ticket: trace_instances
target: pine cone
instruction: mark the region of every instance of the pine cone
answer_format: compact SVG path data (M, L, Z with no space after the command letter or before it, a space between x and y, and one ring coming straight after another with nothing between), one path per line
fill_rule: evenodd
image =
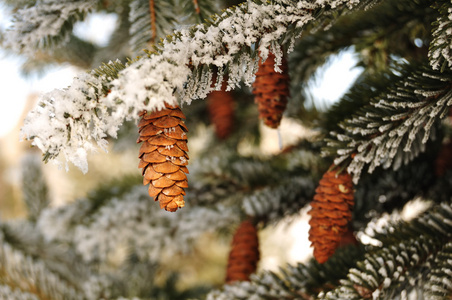
M287 99L289 96L289 84L288 67L286 58L283 55L281 67L282 73L279 73L274 70L275 60L275 56L270 52L265 62L259 61L259 66L253 86L253 93L255 96L255 101L258 105L259 116L269 128L277 128L280 123L287 104Z
M336 176L336 171L331 169L326 172L320 181L313 200L311 203L311 210L307 213L311 215L309 223L311 227L309 231L309 239L314 249L314 256L319 263L324 263L333 254L340 243L344 240L343 236L348 233L348 224L352 217L352 210L354 203L354 191L351 177L346 171Z
M188 187L187 176L188 170L186 166L188 162L187 132L188 130L184 123L185 116L178 106L174 106L166 105L166 109L154 112L149 114L145 111L140 113L141 119L138 125L140 135L136 143L143 142L139 151L140 162L138 167L142 168L143 184L145 185L149 184L149 195L160 203L160 208L173 212L179 208L184 207L184 203L183 195L185 195L184 188Z
M224 88L220 91L214 91L209 94L207 99L208 103L208 109L211 123L213 123L215 128L215 132L218 138L223 140L227 138L232 132L233 128L234 116L234 99L229 91L227 93Z
M452 142L448 140L448 142L442 145L437 157L435 161L435 173L437 177L441 177L445 174L447 170L452 169Z
M229 255L226 278L226 283L230 283L234 281L248 281L250 275L256 271L258 261L260 257L259 252L259 242L256 228L251 221L245 220L240 225L236 231L233 238L231 248Z

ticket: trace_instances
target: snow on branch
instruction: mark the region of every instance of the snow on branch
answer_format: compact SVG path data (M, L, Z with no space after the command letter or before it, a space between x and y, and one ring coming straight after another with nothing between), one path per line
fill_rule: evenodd
M413 277L420 280L424 274L419 273L419 269L427 268L431 272L434 261L438 254L438 250L448 245L451 235L452 208L450 203L444 202L436 205L411 222L390 222L384 230L388 233L383 235L386 240L382 247L376 247L374 251L368 252L364 259L356 264L355 268L350 269L346 279L341 281L341 285L324 295L321 299L356 299L371 298L375 299L398 298L400 294L406 293L419 285L419 281L413 279ZM427 280L434 282L428 282L420 289L429 293L431 284L437 284L435 277L427 276Z
M222 207L218 208L194 207L190 210L184 210L177 214L168 214L161 210L156 210L149 204L150 200L145 186L136 186L123 195L113 197L98 210L90 213L94 204L90 201L81 200L69 205L57 208L49 208L43 211L38 222L38 227L48 241L55 241L73 243L76 247L76 251L88 262L96 261L105 262L112 252L125 246L143 259L158 260L162 252L172 254L188 252L195 241L206 232L214 232L228 227L232 223L239 223L239 217L232 208Z
M35 5L22 9L18 10L14 17L13 27L8 30L5 39L6 45L18 53L23 52L32 54L38 49L53 47L67 42L75 22L82 19L97 6L99 1L85 0L39 0Z
M109 134L114 137L122 121L112 118L108 106L98 100L105 95L105 87L117 74L96 74L96 70L90 73L83 73L74 79L71 86L63 90L56 89L42 96L36 108L29 113L25 120L22 129L22 136L27 139L33 140L33 145L43 151L45 161L55 158L62 152L68 161L70 161L84 172L88 171L87 160L87 151L96 150L95 143L101 148L106 150L107 142L104 138ZM114 68L121 68L121 63L111 63L103 68L115 72Z
M452 28L452 10L451 3L452 2L448 1L439 8L440 14L441 14L433 25L434 25L433 34L433 39L430 45L428 54L432 68L436 70L444 70L445 68L450 69L452 68L452 40L450 35Z
M34 259L18 250L5 241L4 235L0 231L0 281L13 289L9 289L4 285L0 285L0 295L11 292L6 299L17 299L15 298L8 298L14 295L19 295L25 297L19 299L80 299L82 292L76 290L64 281L60 279L58 275L48 269L42 261Z
M84 74L75 79L72 86L64 90L53 91L43 96L38 107L28 115L23 131L25 137L33 140L33 144L37 146L50 158L55 158L61 151L67 159L83 170L87 172L87 162L86 158L88 151L94 150L93 141L105 149L107 133L113 137L124 119L138 119L138 111L146 110L151 111L163 108L164 104L189 103L194 99L203 98L212 90L211 83L213 65L219 69L218 79L228 70L229 89L234 88L242 79L248 86L252 83L257 66L257 60L250 55L258 50L263 58L267 57L269 50L276 49L276 44L282 43L283 39L294 40L304 26L314 20L313 12L317 11L352 8L360 1L324 0L313 3L309 1L276 1L261 3L249 1L224 12L210 21L210 25L202 24L189 29L183 29L166 39L157 51L130 64L118 74L118 78L110 82L107 78ZM102 86L108 86L111 90L107 97L101 97L97 91ZM278 56L283 54L273 50ZM221 86L220 79L216 88Z
M238 281L231 284L224 285L221 290L212 290L206 297L207 300L224 300L247 299L278 299L282 300L305 299L317 299L318 291L326 285L330 288L334 288L334 283L345 277L346 273L341 270L347 270L354 265L354 260L362 256L362 250L356 247L344 247L337 250L334 255L325 264L319 264L313 259L309 260L306 264L288 265L280 268L277 273L270 271L262 271L250 276L250 281ZM349 299L347 298L337 298L340 299Z
M381 166L388 168L392 166L394 170L398 169L401 165L409 162L425 149L425 143L434 135L435 123L446 116L452 103L451 83L448 78L449 74L440 73L424 66L406 78L402 78L396 88L372 101L370 105L363 108L356 115L342 123L341 127L346 131L342 134L332 133L334 138L328 142L327 146L334 149L336 155L335 164L340 164L348 159L352 159L347 169L349 173L353 175L353 179L356 184L365 165L369 165L368 172L372 173L376 167Z

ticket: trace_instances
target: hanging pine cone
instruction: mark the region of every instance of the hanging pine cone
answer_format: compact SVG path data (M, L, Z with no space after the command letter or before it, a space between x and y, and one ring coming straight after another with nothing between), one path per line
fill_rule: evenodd
M226 279L226 283L230 283L234 281L248 281L250 275L256 271L258 261L260 257L259 252L259 242L256 228L251 221L245 220L240 224L235 233L232 242L228 261Z
M264 124L271 128L277 128L280 123L287 104L287 99L289 96L289 84L288 67L286 58L283 55L281 67L282 72L280 73L275 71L275 55L270 52L265 62L259 61L259 65L254 84L253 85L253 93L255 96L255 101L258 105L259 116L264 122Z
M234 120L234 99L230 91L225 91L226 87L226 82L224 82L222 90L218 91L214 91L209 94L207 99L208 103L208 109L211 122L214 124L216 136L220 139L225 139L232 133Z
M447 170L452 169L452 142L448 141L447 143L443 144L442 145L440 150L435 161L435 173L437 177L441 177L445 174Z
M149 184L149 195L160 203L160 208L173 212L179 208L184 207L184 203L183 195L185 195L184 188L188 187L187 178L186 174L188 170L186 166L188 162L187 132L188 130L184 123L185 116L178 106L174 106L166 105L166 108L149 114L145 111L140 113L141 119L138 125L140 135L136 143L143 142L139 151L139 157L140 159L139 168L142 168L143 184L145 185Z
M311 203L311 210L307 213L311 215L310 222L309 239L314 249L314 256L319 263L324 263L333 254L340 243L344 240L343 236L349 231L348 226L352 216L352 209L354 205L354 191L351 176L346 172L336 175L337 171L332 168L325 173L319 183L313 200Z

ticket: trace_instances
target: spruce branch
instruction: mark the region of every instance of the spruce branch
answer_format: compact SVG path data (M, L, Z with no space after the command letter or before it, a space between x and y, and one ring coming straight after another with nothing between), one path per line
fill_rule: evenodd
M452 284L450 280L452 276L451 261L452 246L452 242L448 242L438 253L431 267L430 271L427 276L427 281L425 289L425 294L429 299L436 300L444 299L446 297L450 297L452 293Z
M129 31L130 35L130 39L129 43L132 49L132 52L136 55L140 53L144 54L143 50L150 49L157 43L159 38L162 38L173 30L176 24L176 15L174 11L174 4L172 1L152 0L135 0L130 2L130 10L129 17L130 27Z
M84 297L83 290L80 290L66 281L61 279L59 274L50 270L42 260L30 256L17 249L6 240L4 232L0 232L0 282L10 287L13 293L22 294L33 299L79 299Z
M430 64L434 70L438 70L443 71L447 69L448 71L452 66L452 62L451 41L450 32L452 25L451 16L452 18L452 7L450 1L436 1L435 5L441 15L437 19L433 24L433 29L432 33L433 39L430 44L429 51L428 55L430 60Z
M0 298L3 299L13 299L34 300L41 300L35 294L22 291L9 286L10 285L0 284Z
M158 261L161 253L174 254L190 251L192 245L198 237L206 232L213 232L226 228L232 223L237 223L239 217L232 208L224 207L220 204L216 207L194 207L189 210L184 210L176 215L153 209L146 188L142 186L134 186L127 193L105 199L100 207L92 210L93 202L89 201L79 201L74 204L59 208L45 210L38 221L38 225L48 240L73 245L77 253L87 262L97 262L106 265L109 257L122 247L127 246L128 251L135 253L140 259L154 261ZM187 200L187 205L191 204Z
M22 129L23 137L33 140L33 144L43 151L45 161L55 158L62 150L66 157L83 171L87 172L87 164L86 160L87 150L94 150L93 140L105 151L107 143L105 139L106 132L115 137L116 131L110 128L117 129L121 123L115 123L115 119L109 118L109 107L101 104L99 100L104 97L109 91L112 81L118 77L118 72L126 67L120 62L116 61L104 65L88 73L83 73L74 79L72 85L64 90L53 90L42 97L36 109L31 112L25 120Z
M119 126L126 119L137 119L140 111L162 109L165 102L172 105L181 101L189 104L192 100L205 97L213 89L221 87L222 80L218 80L216 88L211 87L212 70L215 65L219 70L219 79L227 73L229 90L236 87L242 79L248 86L252 82L257 65L254 56L259 50L263 59L267 57L269 51L282 55L275 50L275 44L285 37L296 37L304 26L314 20L313 13L320 15L330 12L353 9L359 1L336 0L317 3L284 1L272 3L248 2L224 11L220 16L213 17L208 24L198 25L188 30L184 29L165 39L155 52L128 65L118 75L118 79L95 77L89 74L81 75L75 79L74 84L64 91L55 91L43 96L39 107L31 112L22 131L24 136L29 139L45 153L47 158L54 158L62 151L66 158L84 171L87 170L86 156L88 151L94 149L93 140L101 147L105 147L105 138L107 134L115 136ZM97 92L111 83L111 91L106 98ZM102 117L87 117L93 111ZM363 1L363 5L372 1ZM258 49L252 50L258 44ZM35 126L35 121L41 126Z
M21 65L21 73L26 76L29 76L36 73L39 74L44 73L49 66L56 65L61 65L68 63L82 69L88 69L92 67L93 58L99 49L91 43L80 39L73 35L70 35L66 44L57 46L50 52L46 50L36 50L32 56L27 56L27 60Z
M27 206L28 214L28 218L32 221L36 221L36 220L43 209L48 206L50 202L47 184L43 175L41 167L41 163L40 158L34 154L30 154L25 156L23 160L22 173L22 187L23 197L24 201ZM34 180L30 180L31 177Z
M18 10L13 19L13 27L7 33L5 37L5 45L17 53L26 53L31 55L38 49L46 49L59 46L68 42L70 34L76 21L83 20L87 14L96 8L98 1L83 0L69 1L42 0L37 2L32 6L27 7Z
M215 14L219 12L219 7L218 2L211 0L179 0L180 4L182 7L180 14L184 15L186 19L186 23L199 23L206 22L204 21Z
M290 74L292 81L291 102L296 101L303 102L297 97L302 97L308 81L319 67L327 63L330 56L349 49L357 53L358 66L366 67L366 72L370 72L377 67L383 71L391 67L391 62L404 58L410 61L418 57L418 50L413 45L413 37L425 38L419 34L419 27L429 30L427 18L432 18L431 1L420 1L400 0L398 1L383 1L365 10L342 15L332 25L324 30L318 30L315 26L315 21L312 29L308 26L300 38L289 58ZM375 66L376 56L385 56L385 64ZM373 76L378 76L378 72L373 71Z
M347 279L342 281L340 286L334 290L323 294L322 299L348 299L393 298L408 293L417 286L425 282L428 275L430 266L435 258L442 255L441 249L451 241L451 229L452 209L450 203L442 203L435 206L412 221L393 223L374 233L372 237L381 241L382 246L370 249L363 260L357 263L357 267L350 269Z
M280 299L288 300L301 299L315 299L319 290L330 290L339 284L339 280L347 274L343 271L355 266L356 260L362 258L364 254L364 249L359 247L351 246L339 249L325 264L320 264L313 259L305 264L288 265L280 269L278 273L269 271L265 271L252 275L249 282L237 282L233 284L224 285L222 290L213 290L207 296L207 300L221 299L221 300L244 299L269 299L273 300Z
M27 262L24 270L28 268L32 269L37 268L37 276L44 277L39 281L33 279L35 275L26 277L36 284L44 286L37 289L47 289L52 292L63 293L65 289L77 291L77 294L84 299L97 299L101 293L110 289L111 280L106 280L106 276L99 274L94 266L82 263L79 256L65 245L49 243L43 238L42 232L38 230L35 223L22 220L18 220L0 224L0 234L2 237L2 243L16 255L26 258ZM61 289L52 287L53 283L57 285L61 283L62 285ZM46 277L47 272L52 277L58 278L57 282L51 278ZM13 259L6 258L12 262L18 262ZM15 269L16 265L11 265L11 270ZM27 276L27 270L24 274L19 276ZM60 295L54 299L61 299Z
M246 215L253 216L258 220L264 220L269 223L279 220L283 217L299 213L300 209L307 205L311 200L314 193L316 183L312 178L300 177L294 177L280 182L275 186L268 186L264 188L255 190L244 197L242 206Z
M425 145L427 141L435 136L435 127L441 119L447 115L449 107L452 103L452 97L449 71L442 73L432 70L426 66L422 66L412 72L402 71L399 81L394 88L372 100L370 105L365 106L352 117L341 123L344 133L332 133L333 138L328 143L324 153L336 153L335 165L345 161L349 162L347 169L349 173L353 175L353 179L356 184L365 165L369 165L368 170L369 174L377 167L389 168L398 169L402 164L406 164L425 150ZM407 78L402 77L407 73Z

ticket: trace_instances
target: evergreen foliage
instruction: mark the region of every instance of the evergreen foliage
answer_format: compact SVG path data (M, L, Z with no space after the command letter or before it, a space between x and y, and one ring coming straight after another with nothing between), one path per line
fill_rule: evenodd
M325 0L223 1L205 0L15 1L3 0L2 4L12 13L12 26L1 34L2 49L24 57L23 72L28 74L45 69L49 65L68 63L82 71L67 88L42 95L37 106L27 115L21 135L42 151L44 162L55 161L69 168L69 162L87 173L90 152L102 149L128 155L134 150L138 157L136 121L144 110L152 112L170 105L180 105L187 119L190 162L184 207L174 213L162 211L148 194L138 170L109 181L98 179L99 187L84 196L58 206L51 201L49 184L34 153L23 158L22 195L27 211L27 219L0 220L0 299L372 299L446 299L452 296L451 270L452 230L452 177L446 145L452 137L451 122L452 91L451 24L452 2L443 0ZM247 281L223 284L223 279L189 281L184 277L183 266L199 253L199 241L208 236L217 244L231 237L234 227L250 217L260 230L298 218L313 198L320 179L334 162L339 172L348 172L354 179L354 212L350 225L358 244L342 244L323 265L314 260L281 266L279 271L259 270ZM263 132L251 89L260 60L266 60L270 52L275 56L275 70L279 72L283 55L288 57L291 95L283 119L305 126L310 134L268 155L262 140ZM322 109L305 103L309 85L318 70L343 51L353 52L362 73L337 103ZM233 132L222 141L214 135L205 100L211 91L222 90L223 82L234 97L235 111ZM117 23L106 45L98 45L75 35L73 28L93 13L116 14ZM402 213L419 202L425 207L408 219ZM439 163L444 165L441 172L435 171ZM204 258L192 261L207 264Z

